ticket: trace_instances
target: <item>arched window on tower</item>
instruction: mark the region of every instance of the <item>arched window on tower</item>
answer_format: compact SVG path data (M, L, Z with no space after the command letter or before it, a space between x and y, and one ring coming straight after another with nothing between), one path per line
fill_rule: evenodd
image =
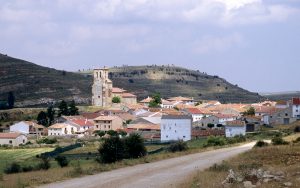
M98 72L100 73L100 78L102 78L101 73L102 72Z

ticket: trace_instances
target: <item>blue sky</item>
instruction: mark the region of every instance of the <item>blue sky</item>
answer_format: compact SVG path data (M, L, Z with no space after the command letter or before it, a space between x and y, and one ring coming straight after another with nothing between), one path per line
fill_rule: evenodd
M108 66L159 64L172 64L220 76L231 82L251 91L260 92L289 91L300 90L298 81L300 65L300 0L9 0L0 0L0 52L45 66L73 71L74 70Z

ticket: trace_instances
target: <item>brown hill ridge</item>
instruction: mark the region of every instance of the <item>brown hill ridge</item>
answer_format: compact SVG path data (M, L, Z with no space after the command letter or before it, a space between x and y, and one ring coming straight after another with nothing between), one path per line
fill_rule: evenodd
M225 80L216 76L212 76L198 71L194 71L183 68L172 66L153 66L128 66L111 68L109 75L113 82L115 87L123 88L136 94L139 99L149 96L154 92L160 92L163 97L180 96L178 95L193 97L197 100L205 99L218 100L222 102L254 102L264 99L260 95L248 91L231 84ZM83 73L73 73L40 66L26 61L0 54L0 100L6 100L8 91L14 91L17 106L35 106L52 102L56 102L62 99L69 100L75 99L76 102L83 104L90 104L91 100L91 93L92 77L89 72Z

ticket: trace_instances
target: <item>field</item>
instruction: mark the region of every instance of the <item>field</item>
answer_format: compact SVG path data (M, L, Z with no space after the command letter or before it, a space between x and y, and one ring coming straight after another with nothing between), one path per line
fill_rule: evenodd
M30 163L35 160L36 160L36 155L53 150L53 148L36 148L32 149L0 149L0 162L1 160L0 167L0 172L2 172L6 166L6 165L11 163L14 162L26 163Z
M284 185L290 185L290 187L300 187L300 143L290 143L290 145L273 146L269 146L260 148L255 148L232 159L227 161L223 161L221 164L217 164L204 171L195 173L195 176L183 183L180 187L207 187L214 188L225 187L221 184L226 178L229 174L229 170L232 169L235 174L241 174L245 176L245 180L238 182L234 182L226 187L243 187L243 181L247 180L252 182L254 186L255 184L262 188L281 187L289 187ZM258 179L254 176L250 176L249 173L254 170L259 170L257 169L262 169L263 171L268 172L272 175L277 174L283 174L283 177L268 181L264 179ZM294 135L284 139L288 140L293 140L298 137Z

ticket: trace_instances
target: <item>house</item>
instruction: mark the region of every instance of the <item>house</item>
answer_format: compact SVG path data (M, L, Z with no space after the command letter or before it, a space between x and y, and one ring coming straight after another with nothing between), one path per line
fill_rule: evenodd
M63 123L62 123L58 123L54 124L49 127L48 128L48 136L58 136L71 135L75 135L79 128L79 127L69 124Z
M197 108L188 108L183 110L187 115L192 116L193 122L195 122L200 120L204 117L204 113L200 110Z
M100 130L104 131L113 130L123 129L123 120L118 116L100 116L94 119L95 129L93 130Z
M287 101L281 100L279 101L277 101L275 107L276 108L284 109L289 107L289 105Z
M292 115L293 117L298 119L299 121L300 117L300 98L293 98L292 101Z
M26 144L28 140L27 141L27 137L24 134L20 133L13 132L9 133L0 133L0 145L5 145L18 146L22 144Z
M161 121L161 141L183 140L186 141L191 140L192 121L192 117L187 115L163 115Z
M127 125L127 129L131 130L140 131L160 131L160 125L156 124L150 124L146 123L144 124L141 123L137 124L131 124Z
M177 97L172 97L168 99L167 100L171 102L177 102L175 101L179 102L183 102L181 103L189 105L194 105L194 99L192 98L185 97L179 96Z
M245 122L239 120L235 120L235 121L226 122L225 129L225 136L228 137L232 137L240 135L243 135L243 137L246 133L246 126Z
M22 121L20 122L19 122L10 126L10 132L17 132L22 133L28 135L28 134L35 135L44 136L42 135L47 135L47 128L42 125L40 125L34 122L30 121Z
M88 119L82 116L61 116L58 121L61 123L68 124L73 126L76 127L75 132L75 134L81 135L85 134L85 131L89 129L94 127L94 124L92 120L88 120ZM98 114L97 118L99 116Z
M214 117L215 115L218 119L219 117L219 124L225 125L227 121L232 121L237 120L238 116L234 114L223 114L217 113L219 114L214 114Z
M253 132L257 130L258 130L259 127L263 124L262 120L262 116L244 116L241 118L244 122L245 120L246 126L246 132Z
M295 122L297 119L298 118L293 116L293 110L295 110L291 107L289 107L285 109L278 109L274 112L272 112L269 114L267 114L263 115L263 120L264 124L271 125L286 125Z
M204 127L202 128L207 128L208 126L208 124L213 124L215 128L219 123L219 118L216 116L212 115L210 116L205 116L200 120L197 121L193 123L193 127L201 128Z
M152 98L148 96L148 97L140 101L141 105L142 103L143 105L148 107L150 102L154 99Z

